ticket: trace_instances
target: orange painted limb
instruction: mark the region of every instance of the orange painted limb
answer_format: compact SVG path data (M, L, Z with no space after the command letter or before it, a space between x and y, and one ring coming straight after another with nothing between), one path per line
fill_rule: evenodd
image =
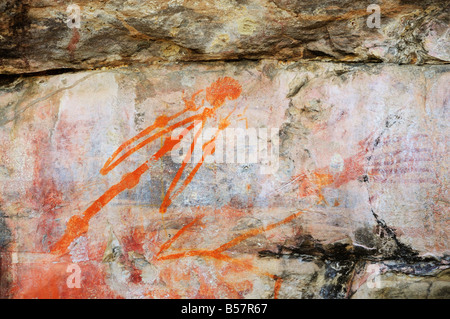
M208 117L212 116L213 113L203 112L205 117L199 130L196 134L191 144L189 152L186 155L182 163L167 192L160 207L160 213L162 214L166 213L168 207L172 203L172 199L179 195L189 184L192 180L202 165L205 158L213 153L215 149L215 145L214 142L217 137L219 132L225 129L230 124L228 119L236 109L236 106L226 117L226 118L220 121L219 129L211 139L202 145L202 157L200 161L196 165L185 180L180 187L172 197L171 195L179 181L184 171L187 164L191 157L198 139L198 138L202 132L205 122Z
M122 144L112 155L105 163L101 170L100 169L100 173L104 175L110 171L113 167L111 168L109 167L111 163L117 156L119 154L127 147L134 142L144 136L149 134L151 132L157 128L165 126L166 124L169 120L169 118L164 116L161 116L156 119L154 124L153 124L145 129L135 136Z
M184 181L180 187L173 195L171 198L172 199L176 197L183 192L185 188L186 188L195 176L198 171L202 165L204 160L204 156L202 156L202 158L200 162L196 164L196 165L193 170L192 170L188 176ZM206 156L210 155L211 154L207 154Z
M202 165L206 157L214 153L215 149L215 144L214 142L217 137L217 132L216 135L202 146L203 150L202 157L200 161L199 161L180 187L171 198L172 199L179 195L187 186L192 180Z
M94 216L109 202L120 193L126 189L134 188L139 182L140 178L149 168L148 164L144 163L134 171L125 175L120 182L111 187L101 196L85 210L82 217L75 215L68 221L66 231L62 238L57 242L51 251L51 253L60 255L65 253L74 239L87 232L89 220Z
M228 119L236 109L236 106L225 118L221 120L219 126L218 130L210 140L206 142L202 145L202 157L179 188L174 195L169 196L173 189L169 189L169 190L164 199L166 199L161 206L160 212L165 213L172 200L180 194L189 184L195 176L198 171L202 165L206 157L214 153L215 151L215 140L217 139L219 132L223 130L231 124ZM194 150L195 144L198 138L197 134L191 146L190 151L186 156L185 160L183 161L182 166L178 172L183 172L187 162L190 160L191 155ZM181 173L180 176L176 176L171 184L171 188L174 182L178 183ZM204 125L202 122L202 129ZM197 133L200 134L201 130Z
M216 251L221 252L227 250L232 247L249 238L264 232L275 228L283 224L285 224L291 221L303 213L303 212L300 211L276 223L268 225L267 227L262 227L254 229L252 229L245 233L237 237L216 249Z
M259 234L263 232L271 230L277 227L287 223L291 221L303 213L304 212L300 211L293 214L278 222L271 224L266 227L261 227L252 229L228 242L213 250L198 250L188 251L180 253L159 257L158 259L162 260L167 259L173 259L191 256L205 255L207 251L212 254L208 254L213 257L217 254L221 254L226 250L232 247L249 238ZM161 246L165 248L163 249L161 248L160 252L169 248L172 243L188 228L186 227L191 227L193 222L184 227L176 234L176 239L175 237L171 239Z
M106 175L110 171L118 165L125 159L148 144L165 135L166 134L171 132L177 128L203 118L202 114L198 114L185 119L181 121L176 123L171 126L152 135L138 144L134 147L130 149L117 159L113 162L115 157L114 155L106 162L104 166L100 171L101 175ZM117 154L121 152L117 152Z
M158 117L153 124L122 144L113 154L106 162L100 172L104 175L106 174L120 163L123 159L127 157L142 147L159 137L160 135L153 138L149 138L147 143L136 149L132 152L126 152L127 156L120 157L116 164L110 167L111 162L126 148L134 142L139 139L149 134L153 131L158 128L162 128L167 125L171 121L176 118L182 115L188 111L195 111L202 107L204 103L202 103L198 108L194 100L197 95L204 90L199 90L193 94L190 100L183 99L185 103L185 108L181 111L171 116L167 116L163 115ZM169 128L170 131L174 130ZM188 123L184 123L183 125Z
M188 153L186 154L184 159L181 165L171 183L165 195L159 210L161 214L164 214L167 210L168 206L170 206L171 202L171 195L174 189L178 183L190 159L195 148L196 141L197 141L202 131L204 126L204 122L202 122L201 128L196 133L192 142Z
M263 271L251 264L236 259L222 253L225 250L236 245L237 244L248 238L256 235L264 231L268 231L291 221L304 212L299 211L278 222L271 224L266 227L262 227L251 230L243 234L214 250L192 250L163 256L159 256L155 259L162 261L163 260L170 260L196 256L216 259L230 263L237 264L252 272L267 276L275 280L274 289L274 299L278 298L280 288L283 281L281 277ZM174 241L180 237L184 232L201 218L201 216L182 228L176 235L162 246L158 255L163 251L168 249Z
M152 142L168 133L172 132L176 129L185 125L196 121L200 121L204 122L215 114L216 109L211 109L205 108L201 114L194 115L176 123L167 128L156 133L147 138L138 144L134 147L130 149L117 159L114 162L115 157L126 147L120 147L108 160L100 171L101 175L106 175L110 171L120 164L121 162L134 153L147 145Z
M162 245L160 249L156 255L158 256L163 252L168 249L169 249L173 242L177 240L187 229L191 227L199 221L203 216L204 215L199 215L201 216L198 216L192 221L183 227L171 238Z
M281 287L282 281L283 281L281 277L275 276L274 276L275 281L274 290L274 299L278 299L278 294Z
M163 256L158 256L156 260L171 260L176 259L196 256L213 258L231 263L239 264L240 266L244 266L247 270L267 276L275 280L274 291L274 299L278 298L278 294L282 283L282 278L278 276L262 271L256 267L249 263L245 263L223 254L224 251L251 237L259 234L265 231L268 231L291 221L303 213L304 212L300 211L293 214L278 222L271 224L266 227L262 227L251 230L241 235L213 250L191 250L183 252L171 254ZM182 234L198 220L196 219L184 227L171 239L162 246L158 255L163 251L168 249L174 241L180 237Z
M158 257L157 260L167 260L178 259L182 258L198 256L205 257L209 257L211 258L229 262L234 261L235 261L233 258L223 254L210 250L188 250L188 251L172 254L161 256Z

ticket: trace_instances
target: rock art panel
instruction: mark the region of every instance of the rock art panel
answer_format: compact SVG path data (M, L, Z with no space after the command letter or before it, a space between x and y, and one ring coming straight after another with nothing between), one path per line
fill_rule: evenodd
M8 78L0 89L0 175L0 214L1 296L11 298L398 298L404 295L423 297L448 297L448 145L449 67L445 65L350 64L315 62L259 61L188 63L123 67L110 69ZM246 18L238 29L248 36L259 29ZM390 284L402 281L405 289Z

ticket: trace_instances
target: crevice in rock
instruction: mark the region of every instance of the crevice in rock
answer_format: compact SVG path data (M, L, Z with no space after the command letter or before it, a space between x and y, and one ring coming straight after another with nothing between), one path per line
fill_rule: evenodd
M92 71L92 69L85 69L65 68L61 68L59 69L51 69L42 71L25 73L5 74L0 74L0 87L6 86L12 83L18 79L21 78L28 78L44 76L48 76L66 74L81 72L86 71Z
M323 298L341 299L350 298L356 293L352 289L356 273L363 271L368 264L377 264L383 267L383 273L391 273L401 275L413 276L419 278L427 278L432 277L450 268L450 256L444 256L440 258L432 257L421 257L409 247L397 241L398 248L395 255L383 256L381 252L376 249L369 249L361 245L337 242L332 244L323 245L319 240L315 239L310 235L301 235L296 238L294 244L288 245L277 245L277 251L261 250L258 254L259 258L292 259L296 259L303 263L313 262L322 270L315 273L315 277L320 276L320 280L315 279L310 284L320 288L317 295ZM296 275L284 273L280 276L282 280ZM387 226L383 226L390 233L395 237L395 233ZM381 220L381 224L386 225Z

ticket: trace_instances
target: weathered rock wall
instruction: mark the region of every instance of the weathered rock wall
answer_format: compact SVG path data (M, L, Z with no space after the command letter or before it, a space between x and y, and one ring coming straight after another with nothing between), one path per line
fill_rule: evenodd
M66 11L69 3L65 1L31 0L3 1L0 6L2 14L0 21L0 72L5 73L25 73L56 69L87 69L136 63L151 63L157 61L187 61L255 59L268 58L296 60L301 59L352 62L389 62L405 64L449 62L450 56L448 27L449 23L449 2L441 0L422 1L418 0L353 1L345 0L307 1L289 0L171 1L76 1L80 8L80 28L70 28L67 23L68 15ZM370 4L379 4L381 14L379 28L370 28L367 23L369 14L367 9Z
M367 28L367 2L233 1L171 2L155 1L81 1L81 28L68 29L65 1L27 1L3 2L0 37L0 147L0 297L9 298L373 298L449 298L448 137L449 80L448 5L445 1L385 1L381 4L382 22L379 29ZM80 288L72 288L68 271L80 274Z

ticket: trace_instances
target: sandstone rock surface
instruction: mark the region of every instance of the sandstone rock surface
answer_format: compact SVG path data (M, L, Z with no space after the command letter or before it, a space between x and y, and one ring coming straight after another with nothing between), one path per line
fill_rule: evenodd
M77 1L80 15L73 18L68 1L8 0L0 5L0 298L450 298L448 158L450 90L449 1L436 0L334 1L261 0L179 1ZM370 27L371 5L380 6L380 25Z
M244 0L194 1L189 0L165 1L76 1L79 8L79 29L68 21L75 13L66 1L32 0L11 0L0 3L0 72L6 74L37 72L55 69L86 69L163 61L196 61L258 59L317 60L351 62L389 62L405 64L446 63L450 62L449 35L449 2L443 0L421 1L417 0L355 1ZM367 8L372 4L379 5L381 14L379 28L366 24L373 11Z

